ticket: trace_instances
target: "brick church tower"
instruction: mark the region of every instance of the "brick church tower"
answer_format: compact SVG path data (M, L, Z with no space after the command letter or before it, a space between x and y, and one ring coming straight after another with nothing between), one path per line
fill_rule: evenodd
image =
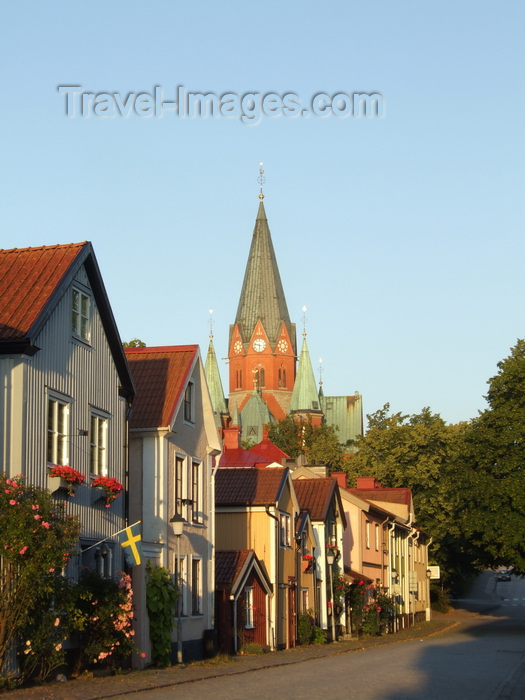
M263 202L264 197L261 186L260 201L235 321L230 327L228 356L229 362L229 410L231 416L240 415L243 426L243 437L250 439L251 435L246 433L247 421L242 419L251 411L260 411L263 404L275 420L280 420L288 414L295 382L297 353L295 324L291 324Z

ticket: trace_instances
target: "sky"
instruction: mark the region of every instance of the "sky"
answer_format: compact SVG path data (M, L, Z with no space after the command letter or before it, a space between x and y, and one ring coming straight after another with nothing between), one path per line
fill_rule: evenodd
M308 345L316 377L321 357L323 389L326 395L362 394L365 415L389 403L393 412L417 413L427 406L451 423L473 418L486 407L487 382L524 332L524 128L525 5L521 0L423 3L412 0L235 2L138 0L1 0L0 9L0 247L6 249L91 240L122 339L140 338L149 345L199 344L204 359L208 345L210 309L224 389L228 391L226 358L229 326L234 321L259 201L259 163L263 161L265 206L289 310L300 340L305 316ZM216 95L218 114L191 117L174 108L179 91ZM379 95L380 115L352 112L353 94ZM322 117L313 113L311 99L319 95L340 96ZM257 119L256 107L269 94L262 113Z

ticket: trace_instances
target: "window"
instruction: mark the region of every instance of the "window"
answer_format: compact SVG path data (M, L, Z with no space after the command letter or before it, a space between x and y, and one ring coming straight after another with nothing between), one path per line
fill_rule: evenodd
M309 609L309 605L308 588L302 588L301 591L301 600L302 610L301 610L303 613L307 613Z
M184 398L184 420L188 422L194 422L194 386L192 382L189 382L186 387Z
M265 387L265 368L259 366L252 370L254 377L254 388L261 388Z
M69 404L64 401L52 398L48 398L48 420L47 443L47 461L60 466L68 464L69 458L68 450L69 426Z
M195 524L199 522L199 514L201 509L200 498L200 469L201 465L197 462L192 462L192 520Z
M183 458L177 456L175 460L174 489L174 506L175 512L182 515L182 498L183 480L184 464L185 462Z
M73 288L72 293L72 330L75 335L87 341L90 341L90 297L76 288Z
M285 514L280 514L280 543L282 547L290 547L290 516Z
M178 590L180 589L180 596L181 616L187 616L187 557L182 554L178 561L176 555L174 558L174 583ZM178 607L174 612L178 613Z
M366 548L370 550L370 522L366 520L365 528L365 532Z
M192 558L191 585L192 607L192 615L200 615L202 611L201 610L201 560L197 558Z
M107 476L108 472L107 437L108 435L108 419L92 413L90 423L90 472L99 476Z
M379 525L377 524L375 524L375 550L378 551L379 551Z
M236 388L242 388L242 370L238 370L240 369L236 370Z
M245 599L245 628L253 629L255 625L254 624L254 616L253 597L254 587L246 587L244 591Z
M278 371L278 386L281 388L286 388L286 369L282 368L281 367Z

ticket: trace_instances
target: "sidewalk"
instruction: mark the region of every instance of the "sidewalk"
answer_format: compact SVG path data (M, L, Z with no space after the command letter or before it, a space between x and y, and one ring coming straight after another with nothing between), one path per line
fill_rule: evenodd
M63 682L52 682L41 686L10 691L4 697L15 700L92 700L137 692L160 687L168 687L201 680L208 678L239 674L280 665L295 664L318 658L347 653L364 651L369 648L386 644L409 642L443 632L457 625L462 617L478 614L456 611L448 615L434 615L433 620L427 623L421 623L396 634L368 639L354 639L333 644L299 646L289 650L271 652L263 655L226 657L191 663L183 667L174 666L164 669L153 668L140 671L126 672L120 675L101 677L83 676L79 678Z

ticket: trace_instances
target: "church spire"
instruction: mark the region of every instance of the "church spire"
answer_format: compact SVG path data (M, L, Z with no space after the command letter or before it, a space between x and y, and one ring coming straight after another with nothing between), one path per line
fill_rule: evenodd
M262 324L269 341L276 344L283 321L295 347L295 325L291 324L264 205L262 187L265 180L261 168L259 178L260 192L259 197L260 201L236 316L235 323L230 328L230 345L234 326L237 325L244 343L249 341L259 320Z
M310 416L318 416L316 423L320 424L322 415L316 383L308 349L305 332L303 335L303 343L298 365L296 378L289 409L291 413L302 418L306 419Z
M213 310L210 309L210 331L209 338L210 340L205 365L205 374L210 394L213 409L216 414L227 414L227 409L226 402L214 347L212 329L213 323L212 318Z

